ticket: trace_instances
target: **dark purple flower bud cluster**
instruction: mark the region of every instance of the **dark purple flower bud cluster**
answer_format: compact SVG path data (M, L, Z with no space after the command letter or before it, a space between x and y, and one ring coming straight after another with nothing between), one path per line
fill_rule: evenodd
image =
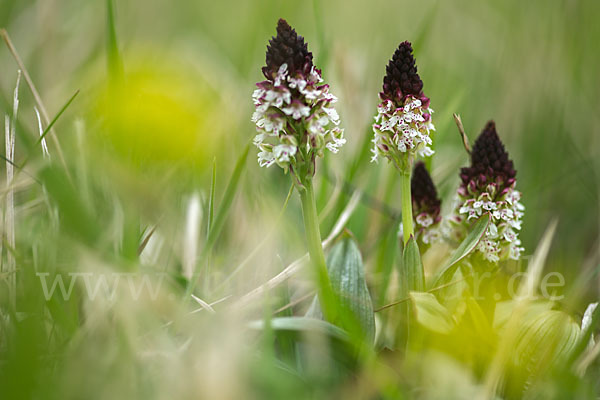
M462 185L466 187L470 185L472 191L485 188L489 183L495 183L498 188L497 193L500 195L515 183L516 172L514 168L512 160L510 160L506 151L496 132L495 124L493 121L489 121L475 143L472 150L471 156L472 162L470 167L462 168L460 174Z
M423 243L429 244L434 242L441 237L438 227L441 220L441 201L438 197L437 191L424 163L418 161L413 171L411 182L411 193L413 209L413 215L415 216L416 230Z
M455 210L455 214L451 221L456 226L459 240L465 235L471 220L475 219L486 213L491 214L491 221L485 236L478 245L478 249L490 262L495 262L505 259L519 259L522 252L521 242L518 237L518 232L521 228L524 206L520 203L521 193L515 189L516 183L516 171L498 135L493 121L489 121L475 143L471 153L471 166L460 170L461 185L458 190Z
M271 39L267 49L266 64L262 71L267 80L257 83L257 88L253 94L255 109L252 120L256 125L258 133L254 139L255 146L259 149L258 158L259 165L266 167L276 164L286 171L291 171L295 174L301 170L303 174L314 175L315 159L323 155L325 148L335 154L345 142L343 130L339 128L339 116L333 105L338 99L329 92L329 85L323 83L320 70L314 67L312 57L302 36L298 36L285 20L280 19L277 26L277 35Z
M274 80L281 65L287 64L288 72L292 75L299 71L307 76L313 66L312 61L313 57L306 44L303 37L298 35L294 29L283 19L279 19L278 24L276 29L277 33L268 43L266 57L266 66L262 68L262 72L267 79Z
M417 67L412 52L413 50L410 42L406 41L401 43L386 67L386 74L383 81L383 90L380 95L381 98L396 101L399 105L403 105L403 101L406 96L411 95L416 98L420 98L424 97L422 90L423 88L423 83L417 72Z
M386 74L383 81L383 89L380 95L381 102L378 106L378 112L373 125L374 139L373 137L372 161L377 161L379 156L383 156L402 169L410 169L410 160L416 156L426 157L433 155L432 144L430 133L435 129L431 119L432 110L429 106L431 101L423 94L423 84L417 72L411 44L406 41L401 43L386 67Z

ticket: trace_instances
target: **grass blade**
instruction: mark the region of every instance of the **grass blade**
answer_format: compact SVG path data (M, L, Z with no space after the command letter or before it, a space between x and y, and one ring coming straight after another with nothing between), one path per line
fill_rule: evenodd
M109 75L111 79L115 80L121 79L123 75L123 66L122 61L118 47L118 44L116 32L116 23L114 13L114 7L113 0L107 0L106 4L107 10L107 59Z
M240 181L241 175L244 169L249 151L250 144L248 143L238 160L234 169L221 204L215 218L211 229L208 233L206 243L203 249L194 273L192 278L188 283L185 295L186 300L193 292L197 282L199 265L203 265L206 258L212 249L222 230L234 197L237 192Z
M539 284L543 269L550 247L552 240L556 231L557 221L555 218L550 224L548 228L547 228L541 241L536 249L531 262L528 266L527 273L525 280L519 289L519 297L527 296L533 298L535 290Z
M38 138L35 142L33 146L34 147L41 143L43 143L47 134L51 131L54 125L60 117L66 110L70 105L78 94L79 94L80 90L77 90L69 100L65 104L55 116ZM20 173L27 164L31 156L27 156L18 169L17 173ZM68 175L69 174L68 169L64 168L66 169Z
M203 252L207 252L211 249L221 232L223 227L234 197L237 192L242 172L243 172L249 151L250 145L247 144L242 154L239 158L229 182L220 207L219 208L213 223L211 229L208 233L207 242L203 251Z
M71 97L63 106L60 110L45 129L44 130L40 136L36 141L34 145L35 146L42 142L51 129L60 117L66 110L74 100L78 94L79 94L80 90L77 90Z
M50 123L47 111L37 90L26 68L9 36L7 31L4 29L0 29L0 35L4 40L9 50L13 56L19 68L22 71L24 79L28 86L46 123ZM67 165L59 142L57 136L53 130L51 137L53 139L60 162L66 170Z
M7 160L11 160L6 165L6 183L8 187L6 198L6 205L3 224L3 233L6 238L8 248L15 250L15 225L14 182L14 167L16 136L16 124L19 105L19 88L21 76L20 69L17 74L16 86L14 92L12 118L6 115L5 120L5 150ZM16 262L14 254L9 250L7 253L7 262L2 271L8 274L6 279L8 284L10 306L14 310L16 306Z
M212 177L211 182L211 186L209 198L208 212L207 229L207 234L210 232L213 221L214 215L214 203L216 183L216 158L213 159Z

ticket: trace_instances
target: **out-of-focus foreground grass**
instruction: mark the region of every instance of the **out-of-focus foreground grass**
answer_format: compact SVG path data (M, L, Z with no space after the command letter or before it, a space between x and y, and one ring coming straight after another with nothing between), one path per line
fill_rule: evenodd
M401 40L412 40L425 90L436 113L435 155L432 170L447 212L458 181L458 168L468 162L451 115L458 112L472 140L492 117L515 164L526 210L521 238L530 255L551 219L558 218L558 229L545 269L562 272L566 278L564 306L574 312L598 297L600 162L600 51L600 3L596 1L354 1L284 2L280 1L116 2L114 24L109 21L106 2L0 0L0 27L6 27L52 119L76 90L81 90L47 137L50 161L36 142L39 132L31 92L22 80L16 134L15 165L26 165L14 181L16 247L4 243L3 263L11 253L17 264L17 313L6 317L20 324L3 324L0 339L2 382L0 392L11 398L253 398L327 395L317 367L323 354L313 354L312 387L266 355L269 333L249 337L241 325L285 306L287 293L274 293L261 301L234 307L238 297L262 284L305 252L299 201L294 195L282 213L291 180L277 168L259 169L252 147L233 193L226 191L236 163L255 132L251 121L253 84L260 80L266 45L280 16L286 18L306 39L335 95L348 143L337 156L324 159L317 167L317 199L323 236L327 236L349 199L347 181L367 194L347 225L361 247L369 283L378 284L377 277L394 262L401 184L387 163L370 164L365 154L386 63ZM69 302L57 296L47 302L40 284L46 272L49 285L57 273L109 274L140 271L166 277L155 296L142 300L131 297L124 277L114 298L84 296L84 283L77 284ZM339 396L362 398L375 391L395 398L397 381L410 381L412 374L378 364L352 391L334 387ZM184 280L202 258L199 290L218 312L210 318L212 306L190 315L178 297ZM18 66L3 42L0 48L0 111L10 116ZM211 226L222 227L207 255L202 252ZM422 363L451 371L455 363L433 358ZM396 298L385 294L372 296L376 307ZM290 292L307 287L301 276L290 287ZM8 193L2 168L2 203ZM16 337L5 350L2 340ZM53 134L65 155L62 162ZM2 303L10 302L2 286Z

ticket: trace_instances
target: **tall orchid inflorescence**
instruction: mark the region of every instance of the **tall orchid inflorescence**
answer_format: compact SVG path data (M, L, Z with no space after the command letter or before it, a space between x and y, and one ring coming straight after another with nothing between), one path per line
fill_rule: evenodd
M402 186L402 228L405 245L414 234L411 192L411 175L412 165L416 156L428 156L432 155L430 132L434 127L431 121L432 110L428 107L430 102L423 92L423 83L419 77L412 52L412 45L406 41L401 43L386 67L386 74L383 81L383 89L380 93L381 102L378 106L378 112L373 125L374 136L372 140L374 146L372 150L373 154L371 161L377 161L379 156L385 157L396 166L401 174Z
M429 245L441 240L440 223L442 219L441 214L441 201L438 197L437 191L424 163L419 161L415 166L411 181L411 190L413 209L413 214L415 217L415 232L419 240L424 244Z
M429 106L431 101L423 93L423 83L418 74L410 43L406 41L400 44L387 66L383 84L383 90L380 94L381 102L378 106L378 112L373 125L374 137L372 141L374 145L372 150L373 156L371 161L377 161L379 156L385 157L402 169L410 168L409 162L414 155L425 156L432 155L430 132L435 129L431 120L432 110Z
M461 184L457 192L456 206L451 221L455 228L456 239L461 239L466 235L467 229L472 221L485 213L490 213L491 221L483 239L479 243L477 248L489 262L495 262L508 259L518 260L524 250L518 237L518 232L521 228L524 206L520 203L521 193L515 189L516 183L516 173L513 164L497 134L494 121L489 121L475 143L471 153L471 166L462 168L460 174Z
M268 167L277 163L286 173L290 171L295 186L300 196L307 243L320 305L326 319L330 322L336 322L339 300L331 284L323 251L313 185L313 179L317 157L322 157L325 149L335 153L345 142L343 131L339 127L339 115L332 106L338 99L329 92L329 86L323 83L320 70L313 65L313 55L308 49L303 37L298 35L285 20L279 19L277 26L277 35L271 39L267 47L266 66L261 68L266 80L257 84L257 88L253 94L255 109L252 120L256 125L258 133L254 139L254 144L259 148L258 161L260 166Z
M314 175L316 157L322 157L325 147L335 154L344 143L343 130L339 128L339 116L332 104L338 99L329 92L329 85L323 83L320 70L313 65L312 54L308 49L303 37L298 35L285 20L279 19L277 27L277 35L270 40L266 55L266 65L262 70L266 80L257 84L257 88L253 94L255 109L252 120L256 125L258 133L254 139L254 144L259 148L258 161L260 166L268 167L276 163L286 172L290 170L302 182L304 175Z

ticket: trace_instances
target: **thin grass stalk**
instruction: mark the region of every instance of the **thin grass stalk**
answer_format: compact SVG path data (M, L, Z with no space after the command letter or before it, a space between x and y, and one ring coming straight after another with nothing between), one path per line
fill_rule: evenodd
M37 107L34 106L34 109L36 116L38 124L38 127L42 149L42 153L45 158L50 158L50 156L47 145L46 140L44 136L44 130L42 124L41 117Z
M215 202L216 182L216 157L213 158L212 174L211 185L208 203L207 217L207 221L206 234L209 235L211 231L214 218L214 206ZM206 258L206 264L204 273L203 286L203 292L207 294L212 286L211 277L212 251L209 251Z
M22 70L25 81L29 87L46 125L50 125L49 115L35 86L26 68L9 36L7 31L4 29L0 29L0 36L2 36L9 50L16 62L20 70ZM56 148L56 152L61 163L65 168L70 179L70 175L69 171L66 167L67 165L59 142L56 133L52 127L50 130L51 137Z
M18 94L21 76L21 71L18 69L13 101L12 119L6 116L5 121L5 143L7 164L6 162L7 190L4 226L6 239L8 247L5 266L6 278L8 286L10 307L14 310L16 306L16 264L14 256L15 242L15 223L14 190L13 186L14 174L14 160L15 148L16 124L19 102Z
M187 209L185 229L185 234L183 240L182 258L183 274L188 280L192 279L198 255L199 231L199 227L201 222L202 216L199 193L194 192L189 200Z
M6 267L3 261L4 240L5 234L5 216L6 212L4 204L0 210L0 220L2 221L2 225L0 231L0 276L5 275L6 271ZM5 142L9 144L10 130L10 117L7 115L5 115L4 123L5 133ZM7 181L7 186L3 195L8 195L11 189L8 185ZM5 159L7 166L7 168L10 163L9 158L5 157ZM7 169L7 176L8 174L8 168Z

